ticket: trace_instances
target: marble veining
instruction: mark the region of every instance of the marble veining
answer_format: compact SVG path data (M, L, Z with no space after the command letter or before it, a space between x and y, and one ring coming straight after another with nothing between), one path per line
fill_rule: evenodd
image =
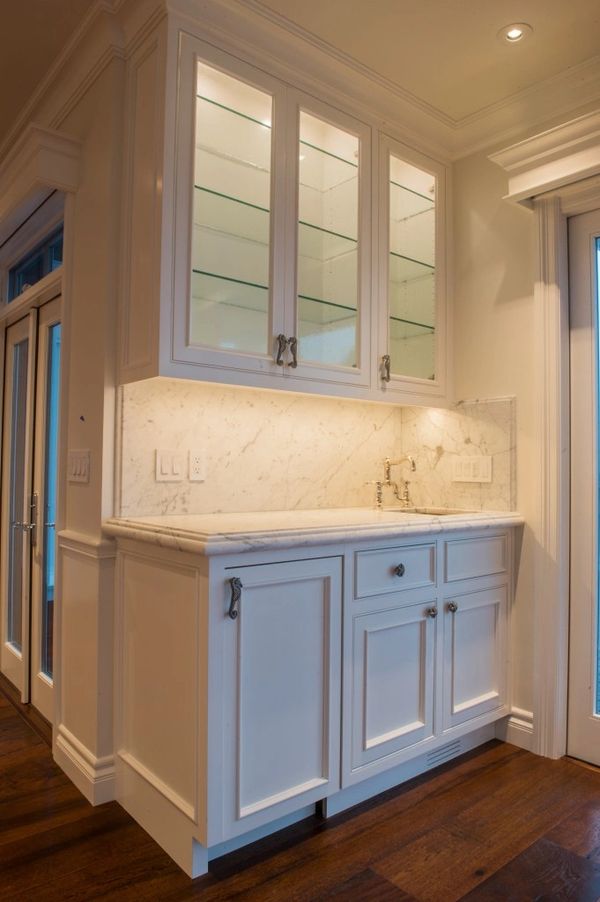
M383 459L413 453L418 469L411 475L406 468L395 469L393 478L410 478L411 501L419 507L453 507L472 510L514 510L516 505L515 401L511 398L463 402L453 409L413 408L255 390L169 379L154 379L123 386L121 400L119 481L114 512L121 517L188 514L368 507L374 503L375 488L367 483L383 478ZM206 480L197 484L185 478L175 483L155 481L155 449L193 450L205 456ZM457 455L492 455L493 483L452 483L452 461ZM394 501L388 489L384 501Z
M463 512L446 515L408 513L402 510L381 510L354 508L342 510L264 511L235 514L191 515L169 515L160 517L112 518L103 525L107 535L140 541L167 548L209 555L255 550L266 550L291 547L298 548L371 539L393 540L400 538L425 534L434 535L476 528L480 530L517 526L524 522L517 512Z

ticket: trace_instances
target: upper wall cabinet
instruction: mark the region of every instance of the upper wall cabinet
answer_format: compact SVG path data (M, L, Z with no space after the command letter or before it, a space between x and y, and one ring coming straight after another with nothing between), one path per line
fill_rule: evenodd
M126 229L121 336L121 382L161 375L397 401L443 396L443 266L443 169L380 137L375 127L300 90L186 33L179 36L176 64L165 62L166 102L162 113L148 103L148 96L160 96L161 66L150 65L151 55L140 54L130 67L130 175L125 213ZM150 197L151 176L158 187Z
M379 313L379 344L384 350L381 360L381 378L388 393L404 393L412 391L434 395L441 392L445 367L446 323L445 284L446 280L444 248L445 198L444 168L429 159L382 135L380 142L380 248L379 271L381 279Z

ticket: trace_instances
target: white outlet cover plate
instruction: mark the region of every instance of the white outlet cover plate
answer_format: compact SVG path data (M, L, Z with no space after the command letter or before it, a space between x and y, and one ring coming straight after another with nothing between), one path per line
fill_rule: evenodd
M204 482L206 478L206 456L203 450L196 449L194 450L190 449L188 456L188 477L190 482Z
M457 482L480 483L492 483L492 457L481 455L479 456L463 456L457 457L453 460L452 473L452 481Z

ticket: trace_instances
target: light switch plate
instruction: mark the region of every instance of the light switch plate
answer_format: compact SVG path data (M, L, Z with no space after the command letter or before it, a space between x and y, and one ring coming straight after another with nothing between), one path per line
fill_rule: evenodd
M460 456L453 459L453 465L452 482L492 483L492 456Z
M68 472L67 477L69 483L77 483L88 484L90 479L90 449L74 449L68 451Z
M180 482L185 478L184 466L185 461L184 456L181 452L167 449L156 449L155 472L155 478L157 482Z

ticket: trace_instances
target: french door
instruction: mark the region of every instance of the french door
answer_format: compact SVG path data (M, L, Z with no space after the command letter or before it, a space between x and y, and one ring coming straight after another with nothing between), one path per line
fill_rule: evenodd
M598 325L600 254L600 210L572 217L569 221L571 407L571 558L568 735L567 750L570 755L600 766L600 677L599 608L599 467L599 334Z
M60 354L60 298L55 299L32 312L6 330L4 369L2 452L2 494L0 530L0 608L1 618L0 669L19 691L23 702L30 702L49 720L53 720L53 623L56 552L55 548Z

